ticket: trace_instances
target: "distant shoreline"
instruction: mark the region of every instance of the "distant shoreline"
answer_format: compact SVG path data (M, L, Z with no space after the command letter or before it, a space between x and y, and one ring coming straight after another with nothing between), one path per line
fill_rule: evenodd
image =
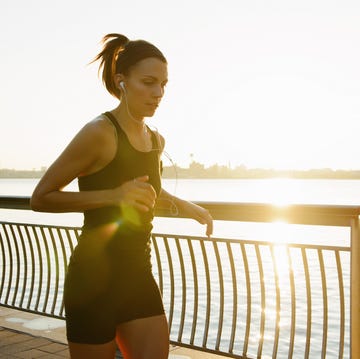
M176 178L181 179L259 179L280 178L303 179L360 179L360 170L342 170L322 169L300 170L286 170L264 169L253 169L242 166L232 169L225 166L221 166L215 165L206 169L203 165L196 163L192 163L189 168L182 168L177 166L171 167L164 167L162 177L166 179ZM32 179L41 178L47 169L43 168L40 170L26 170L4 169L0 169L0 178L5 179L25 178Z

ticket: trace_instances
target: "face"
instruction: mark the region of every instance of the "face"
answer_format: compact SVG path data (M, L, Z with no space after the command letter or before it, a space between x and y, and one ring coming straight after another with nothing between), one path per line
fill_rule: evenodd
M126 91L126 97L130 111L134 117L140 119L153 116L164 94L165 87L168 81L167 64L156 58L147 58L142 60L132 67L128 75L123 78Z

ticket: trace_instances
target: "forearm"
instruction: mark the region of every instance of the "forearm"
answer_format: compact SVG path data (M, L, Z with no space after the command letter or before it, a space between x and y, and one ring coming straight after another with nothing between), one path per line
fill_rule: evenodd
M158 201L158 205L162 205L165 206L161 209L170 210L171 215L177 215L181 217L188 218L192 218L202 224L206 224L206 235L209 236L212 234L213 228L213 220L209 212L205 209L200 206L193 203L189 201L183 200L177 197L170 194L164 190L162 190L159 196Z
M158 198L158 201L171 201L175 202L180 201L184 201L179 198L171 194L162 188Z
M115 204L114 197L111 190L84 191L76 192L71 192L56 190L44 194L35 192L31 198L31 207L34 211L59 213L66 212L82 212L86 210L103 207Z
M173 215L179 215L181 211L182 213L182 208L184 204L186 201L179 198L171 194L163 189L162 188L156 204L156 209L161 210L169 211Z

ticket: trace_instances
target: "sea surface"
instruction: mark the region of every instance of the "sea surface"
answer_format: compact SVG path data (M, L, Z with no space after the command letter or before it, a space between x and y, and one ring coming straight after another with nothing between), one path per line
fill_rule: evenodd
M239 180L235 179L180 179L176 180L168 179L163 180L163 187L169 192L184 199L195 201L224 202L269 203L278 205L295 204L360 205L360 180L303 180L280 178L276 179ZM247 223L220 221L216 221L214 227L214 237L282 242L318 244L349 246L350 229L342 227L291 225L284 223ZM36 213L31 211L11 210L0 209L0 220L30 223L43 223L82 226L82 214L77 213L63 214ZM195 235L204 235L205 231L203 226L192 220L154 218L154 232ZM21 196L30 196L39 179L0 179L0 195ZM338 343L330 334L328 343L329 349L325 358L338 358ZM317 333L316 326L312 335L313 341L322 341L321 327ZM344 358L349 358L348 327L348 317ZM70 184L66 190L78 190L75 182ZM334 277L334 283L328 282L328 288L337 287L337 281ZM309 357L314 358L320 357L320 353L314 353ZM330 326L329 334L338 329ZM295 353L294 358L300 358L304 355ZM348 268L344 268L344 273L348 276ZM323 305L315 302L314 307ZM285 354L277 357L286 358ZM263 358L269 358L264 354Z

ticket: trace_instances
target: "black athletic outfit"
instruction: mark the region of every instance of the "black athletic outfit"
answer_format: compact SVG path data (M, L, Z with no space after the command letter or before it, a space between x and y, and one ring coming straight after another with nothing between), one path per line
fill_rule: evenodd
M131 208L125 208L118 205L84 211L84 224L79 242L71 257L65 282L64 298L66 317L67 337L70 342L93 344L102 344L114 339L117 325L126 321L164 314L164 310L160 293L151 271L150 244L150 235L152 228L153 211L141 213ZM111 189L140 176L149 175L149 182L159 196L161 188L160 171L160 153L158 141L155 134L151 131L153 149L148 152L138 151L131 145L127 136L111 113L104 113L113 122L117 133L117 152L112 161L98 172L79 178L79 191Z

